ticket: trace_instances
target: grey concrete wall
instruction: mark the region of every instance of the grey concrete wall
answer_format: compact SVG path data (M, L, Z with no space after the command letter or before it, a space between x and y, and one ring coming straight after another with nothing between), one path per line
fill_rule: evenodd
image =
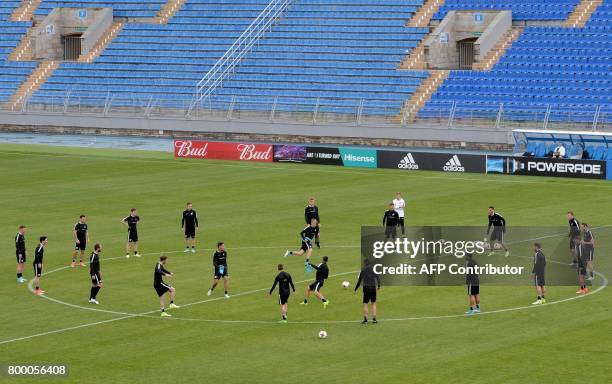
M111 26L113 22L113 12L111 8L106 8L97 10L93 13L91 22L88 26L86 31L83 34L81 38L81 54L87 54L96 44L104 34Z
M474 44L475 56L475 61L479 62L483 61L485 57L495 45L512 27L512 11L501 11L495 15L492 21L485 29L481 36L476 41Z
M332 143L336 144L438 148L459 148L463 149L504 151L512 149L513 137L507 130L499 130L471 127L473 128L450 129L438 127L422 126L403 127L399 126L359 127L344 125L316 125L223 121L206 121L112 117L27 114L0 112L0 130L27 132L81 133L94 134L125 135L145 135L184 137L199 137L220 140L243 140L269 142Z
M78 33L83 33L81 44L82 54L88 52L95 44L104 31L113 23L112 8L87 8L87 18L79 18L79 12L84 8L56 8L38 25L35 32L34 57L37 59L56 59L61 60L63 56L62 36Z

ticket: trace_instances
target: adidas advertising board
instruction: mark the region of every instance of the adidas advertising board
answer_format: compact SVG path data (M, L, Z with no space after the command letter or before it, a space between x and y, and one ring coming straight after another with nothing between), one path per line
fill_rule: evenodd
M405 170L426 170L459 173L465 172L478 173L485 173L486 169L486 155L477 155L442 153L419 152L413 151L396 151L378 150L378 167Z

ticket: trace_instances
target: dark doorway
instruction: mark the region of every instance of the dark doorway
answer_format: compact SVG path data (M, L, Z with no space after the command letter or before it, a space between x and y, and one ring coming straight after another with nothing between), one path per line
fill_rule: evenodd
M471 70L474 62L474 44L477 38L469 38L457 42L457 46L459 59L459 68L466 70Z
M82 34L74 34L70 35L62 36L62 43L64 50L64 60L70 60L74 61L78 60L78 59L81 54L81 38Z

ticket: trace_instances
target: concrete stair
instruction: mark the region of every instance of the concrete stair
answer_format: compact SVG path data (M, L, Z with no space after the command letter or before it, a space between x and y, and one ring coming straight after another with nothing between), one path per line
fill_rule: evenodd
M161 8L157 15L153 20L153 23L162 24L166 24L181 8L186 1L187 0L168 0Z
M408 22L406 25L409 27L427 27L429 24L433 16L439 9L444 3L444 0L427 0Z
M393 120L397 123L406 124L415 120L419 110L420 110L436 91L437 89L449 75L450 71L448 70L431 70L430 75L417 89L410 99L405 103L401 110L399 115Z
M78 62L89 63L93 62L97 57L99 57L104 50L110 43L119 33L123 27L124 23L120 22L115 22L108 28L100 39L96 44L90 51L89 53L81 55L78 59Z
M10 21L28 21L32 19L33 14L43 0L22 0L21 5L14 10L10 17Z
M428 38L423 38L417 47L412 50L410 54L403 59L398 68L398 69L403 70L410 70L425 69L427 66L425 59L425 42Z
M51 76L55 69L57 69L59 65L59 61L49 60L42 60L35 70L28 77L13 94L5 105L5 109L13 111L20 110L27 99L30 96Z
M492 49L488 52L483 61L475 63L471 66L473 70L483 71L487 71L492 69L492 68L499 60L505 53L508 48L517 40L524 29L524 27L517 27L509 30L496 44Z
M591 17L593 13L603 2L603 0L582 0L576 7L565 22L564 25L565 27L576 28L581 28L585 26L585 25Z
M33 38L34 36L35 27L30 27L19 43L9 55L8 58L9 61L29 61L33 60L34 40Z

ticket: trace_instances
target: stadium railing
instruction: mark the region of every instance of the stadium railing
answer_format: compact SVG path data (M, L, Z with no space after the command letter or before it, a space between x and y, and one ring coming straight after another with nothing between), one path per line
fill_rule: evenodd
M539 107L494 105L474 102L466 105L457 102L429 108L426 115L417 115L416 119L402 119L395 101L355 99L289 99L278 97L227 96L210 98L204 103L199 103L192 109L191 100L142 98L113 94L102 95L98 97L83 96L70 91L61 96L34 96L24 102L23 108L13 113L88 115L203 120L220 120L314 124L345 124L359 126L410 126L415 124L436 128L451 129L457 126L508 130L513 128L612 131L612 109L606 106L593 106L559 107L548 105Z
M213 94L217 87L221 85L224 79L234 71L236 67L257 42L264 36L265 32L271 30L272 26L276 23L294 2L294 0L272 0L266 7L238 38L226 52L213 66L197 84L194 98L189 106L188 113L196 107L199 102L205 100Z

